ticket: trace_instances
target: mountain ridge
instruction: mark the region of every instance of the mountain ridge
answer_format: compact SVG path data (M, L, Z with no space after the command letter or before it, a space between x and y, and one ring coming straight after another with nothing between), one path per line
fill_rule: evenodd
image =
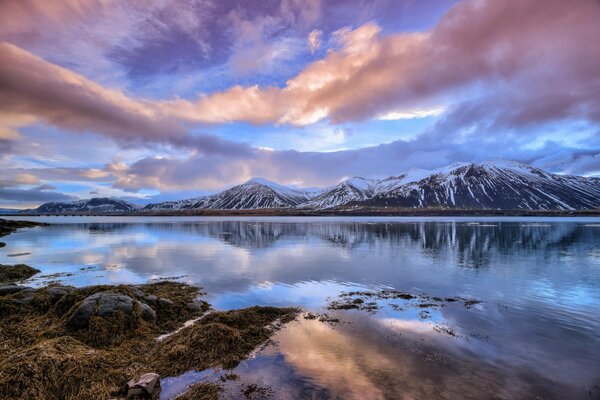
M143 212L190 210L236 210L273 209L328 210L343 207L421 208L500 210L593 210L600 207L600 178L590 178L578 176L553 174L538 168L520 162L507 160L493 160L475 163L461 162L430 170L412 168L395 176L382 179L365 178L356 176L324 189L297 189L261 178L254 178L215 194L176 201L153 203L141 207L125 202L129 205L111 205L120 212L138 211ZM75 204L87 201L81 200L68 203L47 203L32 211L52 213L55 208L66 213L78 208ZM89 207L81 211L103 211L100 206L93 210ZM106 199L114 202L122 200ZM59 204L72 204L65 207Z
M51 202L45 203L35 209L21 211L21 213L63 214L68 213L97 212L104 212L108 213L119 212L130 212L138 210L140 207L124 200L102 197L96 197L94 198L81 200L77 200L69 202Z

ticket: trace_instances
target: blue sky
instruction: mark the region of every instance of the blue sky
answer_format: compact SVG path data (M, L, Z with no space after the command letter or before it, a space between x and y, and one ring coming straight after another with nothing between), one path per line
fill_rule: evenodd
M207 194L258 176L295 186L325 186L352 176L387 177L413 167L434 168L457 161L481 161L493 158L516 159L553 172L593 176L600 175L600 48L594 44L600 36L600 4L594 0L460 0L356 0L269 0L265 1L167 0L118 2L111 0L18 1L0 2L0 207L28 208L45 202L104 196L125 198L139 203Z

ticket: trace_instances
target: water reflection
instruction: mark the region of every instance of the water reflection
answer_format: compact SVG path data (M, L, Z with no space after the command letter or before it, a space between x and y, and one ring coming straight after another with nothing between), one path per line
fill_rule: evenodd
M67 284L86 285L93 283L141 282L160 277L176 277L203 286L212 304L221 309L238 308L256 304L297 305L319 312L342 291L390 288L432 296L461 296L483 300L481 305L468 310L450 305L434 309L425 317L414 308L395 308L386 303L373 315L350 311L339 318L353 323L334 326L316 321L301 320L285 329L276 337L279 344L237 368L244 370L242 381L258 380L277 388L276 397L331 398L557 398L589 398L597 395L593 385L600 384L600 268L600 225L596 220L514 219L424 221L300 219L254 219L149 220L132 223L121 220L109 223L85 222L24 230L2 239L8 245L0 251L0 263L14 263L16 259L7 255L23 253L17 260L38 267L43 274L73 273L55 278ZM434 328L441 323L458 334L453 338ZM42 285L49 279L32 279L31 284Z

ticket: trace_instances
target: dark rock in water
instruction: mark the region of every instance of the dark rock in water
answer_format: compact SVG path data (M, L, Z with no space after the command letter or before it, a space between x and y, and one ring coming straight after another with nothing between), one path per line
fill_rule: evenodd
M13 294L26 289L30 289L29 287L16 285L17 284L10 284L6 285L0 285L0 296L4 296Z
M0 248L4 247L7 245L3 242L0 242Z
M126 315L133 317L137 306L141 313L142 318L149 321L156 321L156 312L146 304L139 302L124 294L104 292L99 292L84 299L70 317L67 322L67 328L74 330L84 329L88 327L90 319L95 315L104 318L109 318L115 315L115 313L120 312Z
M155 373L146 373L136 380L132 379L127 384L127 399L159 400L161 389L159 375Z

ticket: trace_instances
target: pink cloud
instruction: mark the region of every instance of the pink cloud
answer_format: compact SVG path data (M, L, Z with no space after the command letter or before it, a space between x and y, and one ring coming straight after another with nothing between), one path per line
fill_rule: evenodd
M324 119L340 122L370 118L394 111L433 102L451 91L460 101L451 106L441 126L456 129L492 114L496 123L511 126L570 117L600 121L600 48L594 44L600 35L600 4L593 0L545 0L467 0L452 8L431 31L384 36L376 24L370 23L353 30L340 30L334 35L341 48L329 52L325 58L309 65L283 87L235 86L221 92L201 96L195 101L181 99L151 100L135 97L118 88L109 88L70 70L48 62L12 44L0 43L0 105L3 111L1 135L5 139L15 139L15 127L22 126L22 121L41 120L68 131L100 133L121 142L162 143L192 147L201 151L234 154L253 154L256 149L207 136L194 137L188 134L188 125L244 121L258 124L269 123L305 125ZM473 87L485 89L475 96L470 92ZM44 13L55 13L51 7Z

